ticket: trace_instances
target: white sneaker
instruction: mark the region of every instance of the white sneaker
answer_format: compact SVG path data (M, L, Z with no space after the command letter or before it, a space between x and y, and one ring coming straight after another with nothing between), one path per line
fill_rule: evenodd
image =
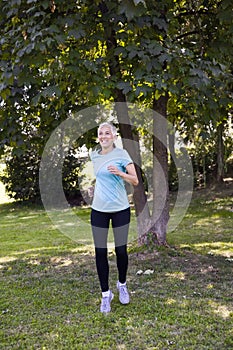
M121 304L128 304L130 301L130 299L126 284L127 283L123 284L121 284L118 280L117 284L117 288L119 292L119 300Z
M111 310L111 302L114 296L114 295L110 290L109 296L103 296L102 299L100 308L100 312L105 313L109 313Z

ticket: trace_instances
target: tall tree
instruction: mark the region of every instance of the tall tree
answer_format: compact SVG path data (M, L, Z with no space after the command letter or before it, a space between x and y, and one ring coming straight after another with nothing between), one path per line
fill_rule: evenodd
M210 110L214 100L218 102L217 87L224 77L233 78L229 69L231 61L225 47L224 54L214 48L222 34L224 46L230 37L232 29L232 14L229 21L225 13L231 9L231 2L227 0L200 0L195 2L191 0L174 1L170 0L153 2L145 0L106 1L100 0L85 0L65 2L61 0L13 0L0 3L1 41L1 82L0 89L2 112L0 124L2 144L12 145L17 148L29 139L22 130L22 122L25 128L35 124L38 140L42 149L51 131L69 114L87 106L108 100L116 102L116 110L122 136L126 145L138 165L138 173L141 180L134 195L140 233L146 239L147 232L152 231L160 243L166 243L166 229L169 216L167 176L167 139L162 141L155 135L158 128L158 112L165 119L171 115L170 101L181 101L182 113L176 116L174 124L179 117L189 133L190 117L199 117L200 123L211 121L201 111ZM136 102L155 110L153 139L154 169L163 168L164 184L162 191L159 186L154 172L154 208L150 214L142 180L140 168L141 164L139 142L134 148L129 140L139 140L138 127L132 123L127 105L128 102ZM229 105L229 95L224 105L227 109ZM221 83L221 92L225 86ZM161 197L164 204L161 209ZM211 88L214 80L215 88ZM228 64L223 64L227 59Z

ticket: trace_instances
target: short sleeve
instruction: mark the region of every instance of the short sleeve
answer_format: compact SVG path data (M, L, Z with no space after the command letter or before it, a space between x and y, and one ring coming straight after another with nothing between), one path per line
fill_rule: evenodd
M126 169L126 166L133 162L131 158L126 150L123 150L122 164Z

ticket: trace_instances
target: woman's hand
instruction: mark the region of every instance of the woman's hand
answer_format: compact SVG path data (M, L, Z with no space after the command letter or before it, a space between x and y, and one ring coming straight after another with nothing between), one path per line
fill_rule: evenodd
M113 174L118 176L122 176L123 172L119 170L116 166L109 165L107 168L109 172Z
M117 166L109 165L107 168L110 172L111 173L115 175L120 176L121 178L134 186L137 186L139 181L136 173L135 167L133 163L131 163L127 165L126 168L127 173L123 172L116 167Z

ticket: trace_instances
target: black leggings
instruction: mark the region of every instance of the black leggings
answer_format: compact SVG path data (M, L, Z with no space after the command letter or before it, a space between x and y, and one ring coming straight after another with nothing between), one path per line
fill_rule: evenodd
M91 220L92 230L95 247L96 266L102 292L109 290L109 286L108 282L109 276L109 267L107 253L108 255L107 246L107 240L108 232L111 219L114 236L116 257L117 261L118 275L119 282L123 283L126 281L126 277L128 265L127 243L130 217L130 208L117 212L111 213L100 212L92 209L91 214Z

